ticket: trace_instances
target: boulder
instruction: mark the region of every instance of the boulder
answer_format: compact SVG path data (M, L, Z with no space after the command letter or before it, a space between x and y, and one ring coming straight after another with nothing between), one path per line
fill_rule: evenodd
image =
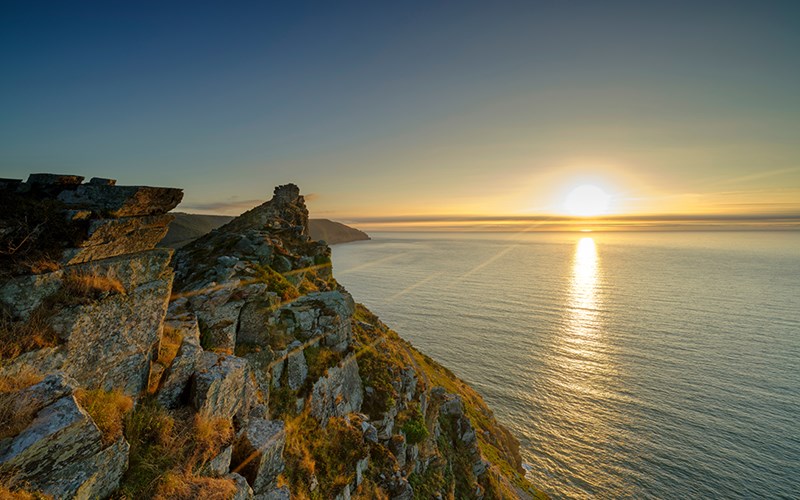
M308 369L303 349L301 343L296 341L289 345L289 349L290 353L287 358L287 384L291 390L298 390L304 383L308 374Z
M120 438L118 441L88 459L72 464L53 477L51 484L43 488L44 492L56 498L71 498L79 500L92 500L100 498L106 498L116 490L122 477L128 466L129 452L130 446L124 438Z
M233 480L236 490L232 499L230 500L249 500L253 498L253 493L252 489L245 478L237 473L232 473L225 476Z
M284 463L282 455L285 443L285 430L283 421L272 421L261 418L251 418L247 425L242 431L234 447L233 470L245 477L256 494L264 493L274 488L277 477L284 469Z
M334 367L328 369L326 376L322 377L313 384L311 400L311 414L325 426L330 417L337 416L342 417L350 413L359 412L363 401L363 392L361 379L359 375L356 355L350 355Z
M89 416L78 404L72 394L59 399L40 410L31 424L24 430L13 438L0 441L0 474L4 472L13 472L18 480L28 482L33 486L40 489L61 481L58 472L73 464L87 460L101 450L101 433Z
M284 486L279 488L274 488L267 492L255 495L253 500L291 500L291 495L288 486Z
M202 467L201 472L202 475L213 476L222 476L228 474L230 468L233 450L233 446L231 445L226 447L217 455L211 459Z
M243 405L246 381L247 363L244 359L229 355L224 355L212 352L204 352L199 361L192 379L190 397L192 406L201 414L210 418L232 418Z

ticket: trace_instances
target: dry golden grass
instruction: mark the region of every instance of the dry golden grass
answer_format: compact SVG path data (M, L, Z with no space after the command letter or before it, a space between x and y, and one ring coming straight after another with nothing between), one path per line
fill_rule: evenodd
M105 445L110 445L122 436L123 426L123 420L126 413L133 408L133 400L117 389L107 392L101 389L89 390L78 389L75 393L76 398L81 405L89 414L102 433L102 440Z
M191 413L187 410L169 411L157 405L153 399L147 397L125 419L125 435L131 446L129 467L120 486L119 498L231 498L225 482L211 481L195 475L212 458L219 454L223 448L233 442L234 432L230 420L205 418Z
M166 325L164 325L158 355L158 362L168 368L176 356L181 344L183 338L179 330Z
M51 347L58 344L58 338L55 332L49 324L49 315L43 307L33 312L26 321L15 321L7 314L0 314L0 359L13 359L26 352L46 347Z
M16 399L16 392L41 381L42 376L31 368L26 368L14 377L8 376L0 377L0 439L12 437L18 434L28 426L34 419L37 409L29 404L21 404Z
M53 272L61 268L61 267L57 261L47 258L40 258L33 261L28 262L27 265L28 268L32 274L42 274L46 273Z
M236 487L232 479L226 478L216 478L195 476L190 474L171 471L164 475L154 496L155 499L184 500L193 500L199 498L205 500L229 500L236 493Z
M194 448L190 464L196 467L206 463L206 462L220 453L224 447L232 442L234 435L234 431L230 420L219 418L212 419L196 414L193 423L194 430L193 434Z
M88 271L76 271L65 274L62 289L66 296L70 298L96 298L100 295L110 293L125 294L126 291L121 282L113 276L103 275Z
M12 485L0 484L0 500L47 500L53 497L37 492L31 492L27 490L14 488Z
M26 365L16 374L12 376L0 376L0 393L6 393L15 392L31 386L42 381L44 377L35 368Z

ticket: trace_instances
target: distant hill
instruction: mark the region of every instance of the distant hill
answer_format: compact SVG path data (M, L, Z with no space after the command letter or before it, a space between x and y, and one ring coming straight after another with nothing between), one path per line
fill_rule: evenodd
M218 227L232 220L233 216L204 215L181 213L174 213L176 218L170 225L167 234L158 246L173 248L179 248ZM309 226L310 234L313 240L325 240L329 245L370 239L366 233L340 223L326 219L309 219Z

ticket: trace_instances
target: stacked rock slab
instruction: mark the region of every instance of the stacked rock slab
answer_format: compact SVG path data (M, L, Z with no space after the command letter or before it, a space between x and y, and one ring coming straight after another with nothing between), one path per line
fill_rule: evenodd
M85 184L79 175L32 174L26 182L0 180L0 196L3 210L0 214L0 311L6 331L46 329L54 333L49 346L20 353L0 360L0 377L13 378L32 370L46 376L43 382L3 397L4 402L16 401L12 408L5 408L11 421L30 422L18 433L0 441L0 475L56 498L105 498L115 490L128 464L129 444L121 437L109 445L103 442L98 427L72 394L77 388L119 390L134 398L145 393L151 362L158 347L172 285L171 251L154 247L164 235L172 216L166 214L183 198L181 189L115 185L115 180L95 178Z
M58 336L60 347L48 353L29 352L12 361L3 360L0 372L12 373L20 366L31 364L53 370L62 370L86 388L122 389L134 397L146 389L151 361L157 348L171 290L173 274L169 266L171 250L154 248L166 232L171 216L165 214L180 202L183 190L140 186L117 186L113 180L95 178L84 184L80 175L31 174L27 182L14 184L2 192L3 197L25 208L34 220L22 225L16 213L0 213L2 248L7 249L0 263L0 307L11 321L31 321L31 316L44 317ZM41 259L50 272L36 274L24 272L31 259ZM68 233L71 239L54 241L48 236L53 233ZM76 291L74 283L81 285Z

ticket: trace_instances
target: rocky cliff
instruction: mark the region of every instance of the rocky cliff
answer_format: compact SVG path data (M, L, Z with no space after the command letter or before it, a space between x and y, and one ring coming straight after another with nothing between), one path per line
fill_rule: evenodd
M172 214L176 218L169 224L169 230L159 246L169 248L180 248L200 237L232 220L232 216L190 214L177 212ZM371 239L366 233L338 222L325 219L309 219L309 235L316 240L323 240L330 245Z
M333 278L329 246L309 237L307 209L296 185L276 187L272 199L176 251L154 248L171 217L164 214L180 202L180 189L118 186L110 180L34 174L25 182L0 180L4 208L0 228L0 497L32 498L27 491L59 498L229 498L233 499L330 498L529 498L541 496L524 478L515 439L498 424L478 394L440 365L421 354L351 297Z

